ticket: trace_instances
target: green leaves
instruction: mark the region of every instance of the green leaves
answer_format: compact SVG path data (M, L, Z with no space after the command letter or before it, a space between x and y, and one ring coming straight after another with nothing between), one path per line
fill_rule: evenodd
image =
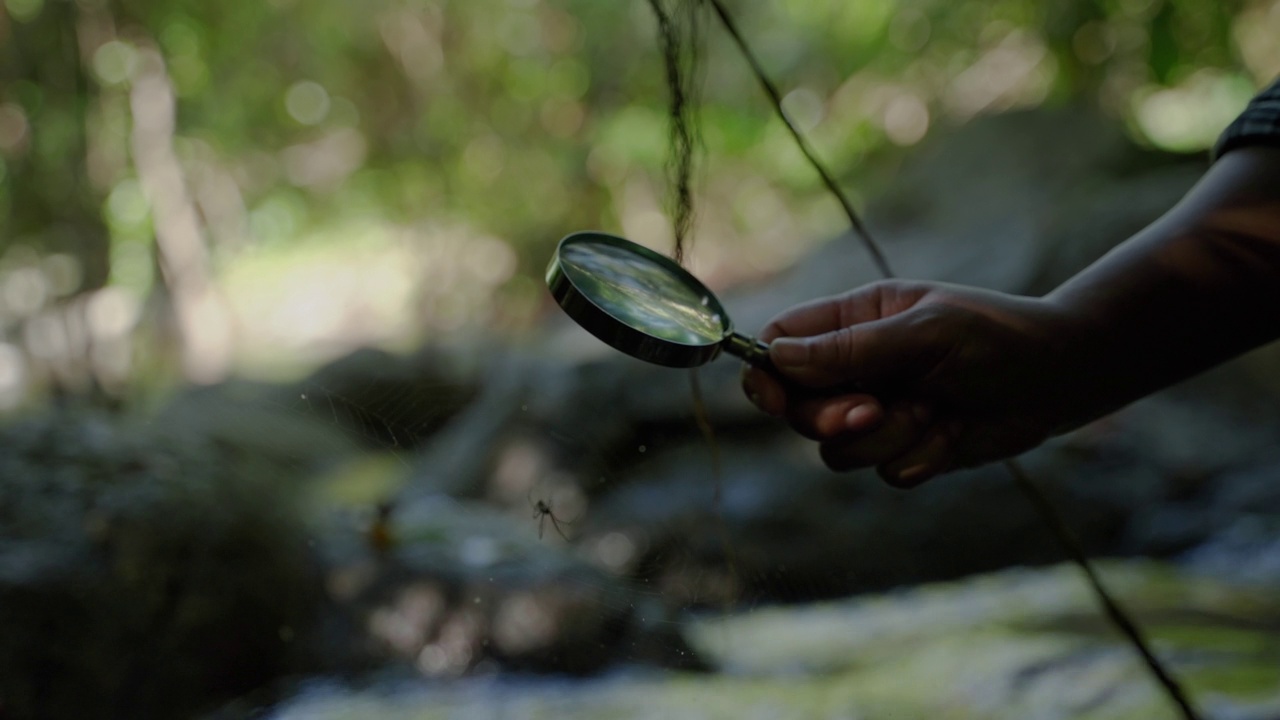
M522 298L559 236L581 227L621 231L658 246L667 241L661 216L668 146L666 77L653 14L647 2L584 0L284 0L215 2L180 0L85 3L3 0L0 42L0 243L20 242L41 253L88 253L86 277L106 278L105 257L126 266L108 276L141 292L150 286L151 211L137 198L131 91L143 64L159 57L177 103L173 143L200 151L180 153L183 178L219 268L229 269L259 247L287 248L337 228L367 224L406 227L441 224L505 243L522 262L501 298ZM1201 150L1273 62L1271 16L1241 2L1205 3L1198 0L814 0L730 5L811 141L851 191L871 187L877 158L919 142L931 128L986 113L1053 102L1094 102L1127 121L1134 133L1159 148ZM710 246L761 247L766 238L821 238L839 230L824 193L766 104L742 60L716 25L707 24L698 112L706 155L691 185L699 212L694 234ZM743 211L742 188L767 199L769 211ZM84 239L69 245L54 225L75 226ZM507 317L537 316L508 308Z

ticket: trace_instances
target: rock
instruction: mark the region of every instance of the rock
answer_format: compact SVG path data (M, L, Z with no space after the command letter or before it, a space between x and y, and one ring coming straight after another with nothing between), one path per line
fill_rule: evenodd
M138 420L159 428L167 428L236 454L241 462L264 464L263 471L294 479L305 477L328 468L359 451L361 446L342 425L331 419L304 409L305 401L289 389L267 383L234 380L211 386L197 386L183 389L150 416L139 416Z
M1202 573L1236 583L1280 587L1280 517L1274 514L1265 515L1245 513L1226 523L1203 543L1189 551L1182 558L1187 565Z
M499 676L454 683L390 682L355 688L336 682L316 682L266 715L277 719L491 717L623 718L776 718L811 717L984 720L1085 717L1091 720L1170 719L1178 717L1136 656L1103 621L1075 568L1061 566L1038 570L1016 570L868 598L802 607L772 607L726 616L712 614L690 622L685 631L694 646L722 669L715 675L633 673L586 681L549 678L535 681ZM1274 664L1280 649L1276 592L1236 587L1151 563L1110 563L1102 571L1151 632L1154 646L1208 717L1235 720L1268 720L1280 713L1280 679Z
M548 484L573 482L592 495L621 471L646 458L679 447L698 435L690 392L689 371L653 366L622 356L569 365L560 359L514 352L496 359L484 380L479 398L423 447L408 492L445 492L458 497L521 499L534 481L529 478L510 480L498 468L513 453L529 456L537 469L522 473L549 477ZM699 370L706 405L722 432L768 427L771 420L750 406L741 392L737 365L725 362ZM518 492L494 487L503 484L518 486Z
M813 445L751 408L741 396L733 363L704 373L703 388L717 433L723 471L721 517L716 516L711 455L694 422L686 372L601 360L580 367L526 357L506 363L479 400L423 448L405 497L442 492L526 512L530 493L571 492L585 501L580 539L586 545L621 536L633 550L621 569L662 586L681 602L717 605L727 593L742 592L742 599L804 600L955 577L1017 564L1041 564L1059 561L1066 555L999 465L952 474L907 494L887 488L869 472L833 474L820 465ZM1203 542L1232 521L1245 486L1264 488L1260 474L1243 471L1273 462L1269 427L1253 413L1207 402L1195 392L1180 389L1147 400L1027 455L1023 462L1091 553L1171 556Z
M629 582L573 554L555 529L527 513L505 513L483 505L435 495L395 506L388 521L391 540L382 553L370 548L364 534L329 532L325 540L330 595L350 620L351 637L346 642L362 649L367 667L399 663L426 677L452 677L499 668L577 674L595 673L615 661L625 645L636 660L693 668L700 664L692 653L675 654L671 649L682 647L670 623L645 622L662 618L668 610L637 592Z
M689 632L695 646L732 674L755 677L800 674L841 678L864 703L866 716L935 717L1014 718L1041 717L1176 717L1171 706L1134 652L1103 619L1076 568L1066 566L1040 570L1014 570L948 585L926 586L882 597L794 609L783 608L697 624ZM1142 625L1162 659L1210 717L1270 717L1280 706L1280 676L1272 670L1258 672L1280 648L1274 593L1230 586L1150 563L1108 564L1101 569L1108 583Z
M999 465L954 473L908 493L888 488L869 472L837 474L822 468L813 445L784 431L733 427L720 433L722 499L718 515L713 503L715 485L709 449L699 439L663 448L629 468L616 468L610 484L592 490L586 518L580 525L585 544L618 532L637 550L625 568L650 579L687 603L717 605L728 581L745 603L763 599L799 601L957 577L1013 565L1053 563L1067 556L1031 505ZM1252 502L1261 513L1268 505L1254 498L1274 490L1268 428L1172 395L1162 394L1028 454L1021 461L1089 553L1170 557L1202 543L1240 517L1239 502Z
M478 365L460 349L451 352L429 345L410 355L396 355L373 348L359 349L322 367L303 380L286 388L279 400L288 407L340 425L362 444L379 449L412 449L430 437L473 400L478 392L475 372Z
M0 610L6 629L0 636L0 703L5 718L124 718L184 716L274 680L279 674L319 668L304 641L320 608L320 575L297 510L297 481L267 463L246 460L214 442L174 425L130 426L119 420L86 412L64 411L0 430Z

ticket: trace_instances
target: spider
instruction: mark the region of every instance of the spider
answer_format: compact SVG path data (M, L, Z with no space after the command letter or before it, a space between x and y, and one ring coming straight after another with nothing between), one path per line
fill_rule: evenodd
M375 518L366 531L366 540L375 553L384 555L395 545L395 536L392 528L391 517L395 507L391 501L385 501L377 504Z
M560 524L571 525L577 518L573 521L565 520L557 518L550 504L541 499L534 502L532 498L532 491L530 491L529 502L534 513L533 518L539 520L538 529L538 539L542 539L544 531L545 520L549 518L553 527L560 536L567 542L569 541L568 537L563 531Z

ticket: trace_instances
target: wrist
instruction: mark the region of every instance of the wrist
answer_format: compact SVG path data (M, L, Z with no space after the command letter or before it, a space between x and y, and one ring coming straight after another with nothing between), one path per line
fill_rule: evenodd
M1136 390L1144 385L1129 366L1130 354L1123 347L1123 335L1108 323L1107 316L1092 312L1085 305L1050 294L1039 301L1046 320L1052 376L1056 379L1047 404L1051 409L1052 434L1061 434L1078 428L1127 404L1143 394Z

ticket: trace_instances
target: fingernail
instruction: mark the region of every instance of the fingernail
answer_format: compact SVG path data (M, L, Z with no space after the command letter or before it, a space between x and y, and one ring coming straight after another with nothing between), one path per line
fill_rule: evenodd
M898 482L904 485L914 485L926 479L929 469L929 463L921 463L907 468L901 471L897 476Z
M762 383L758 385L751 377L749 372L748 377L744 379L743 386L744 393L750 402L762 411L775 416L782 414L784 402L781 398L777 398L775 393L769 388L768 384Z
M800 367L806 364L808 359L808 352L803 340L792 338L778 338L770 346L770 354L773 361L778 367Z
M845 417L844 422L846 429L851 430L858 430L863 429L871 423L875 417L879 415L879 409L874 403L864 403L856 406L849 410Z

